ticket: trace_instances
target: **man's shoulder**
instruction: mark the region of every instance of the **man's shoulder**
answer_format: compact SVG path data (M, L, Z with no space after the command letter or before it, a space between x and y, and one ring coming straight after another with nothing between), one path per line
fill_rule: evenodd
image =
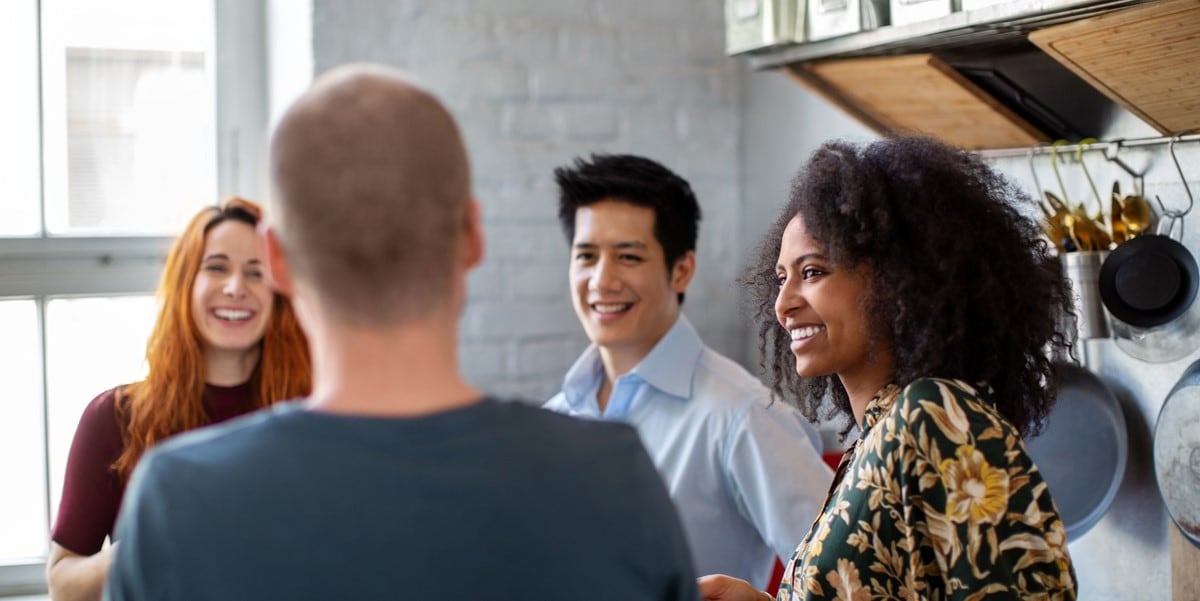
M549 438L571 445L584 444L598 444L610 441L616 444L627 444L630 440L640 445L637 433L634 427L624 422L589 419L583 419L570 415L570 407L561 391L540 407L521 402L511 401L503 401L496 403L502 411L508 413L507 419L530 430L533 435Z
M204 427L177 435L147 452L142 461L155 463L162 469L174 469L189 465L199 467L211 464L215 467L222 463L240 463L253 454L254 448L275 445L288 415L300 409L289 404L281 404L269 409L256 411L219 424Z
M706 346L699 359L694 379L693 397L713 404L714 408L743 409L755 403L765 403L769 398L769 391L763 383L739 363L711 348Z

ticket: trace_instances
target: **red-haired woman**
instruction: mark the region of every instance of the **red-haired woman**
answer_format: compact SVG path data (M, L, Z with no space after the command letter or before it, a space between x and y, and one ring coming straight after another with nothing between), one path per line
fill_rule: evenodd
M238 197L197 213L170 250L158 291L159 313L147 346L148 377L142 381L108 390L94 399L84 411L71 447L60 506L53 532L46 577L54 600L99 599L114 547L102 547L106 537L110 537L128 478L142 453L171 435L229 419L285 399L307 395L312 384L307 344L288 302L269 288L255 230L262 213L257 205Z

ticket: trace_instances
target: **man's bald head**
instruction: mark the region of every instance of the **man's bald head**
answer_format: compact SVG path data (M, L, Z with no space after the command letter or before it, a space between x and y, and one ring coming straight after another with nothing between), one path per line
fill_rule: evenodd
M335 320L361 325L377 325L419 317L443 305L452 287L459 240L471 196L468 158L454 119L435 97L408 81L400 72L378 66L348 65L323 74L286 112L272 137L270 162L274 191L267 219L276 230L295 281L315 292Z

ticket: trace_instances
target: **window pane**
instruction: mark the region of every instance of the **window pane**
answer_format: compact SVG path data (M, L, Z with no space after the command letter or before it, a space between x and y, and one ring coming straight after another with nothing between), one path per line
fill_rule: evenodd
M37 17L36 0L4 0L0 5L0 73L5 74L5 91L0 96L0 150L0 181L4 182L4 194L0 195L0 236L23 236L36 235L40 228L39 163L37 149L40 145L38 127Z
M43 71L47 230L53 233L169 233L179 229L191 213L214 200L216 187L214 39L212 0L106 0L43 0Z
M0 401L0 458L0 478L6 492L0 495L0 564L24 558L38 558L46 552L44 436L40 351L36 303L32 300L0 300L0 382L4 382L4 399Z
M47 303L46 327L49 451L51 495L51 515L55 515L60 500L66 460L79 418L87 404L100 393L115 386L145 378L144 358L146 341L155 320L156 303L151 296L125 297L53 299Z

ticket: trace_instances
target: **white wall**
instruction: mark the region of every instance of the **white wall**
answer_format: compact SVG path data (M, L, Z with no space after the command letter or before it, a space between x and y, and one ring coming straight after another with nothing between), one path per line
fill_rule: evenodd
M722 0L477 0L359 0L313 0L313 43L315 73L349 61L378 61L404 68L442 97L461 122L473 159L475 188L484 207L489 256L470 281L470 298L461 333L463 366L470 380L489 391L541 400L557 391L563 374L587 342L571 308L566 277L568 249L558 224L552 170L579 155L598 151L639 153L660 161L691 181L703 206L697 276L690 287L684 310L710 345L741 360L747 328L739 317L733 283L742 248L738 147L740 124L737 64L724 58Z

